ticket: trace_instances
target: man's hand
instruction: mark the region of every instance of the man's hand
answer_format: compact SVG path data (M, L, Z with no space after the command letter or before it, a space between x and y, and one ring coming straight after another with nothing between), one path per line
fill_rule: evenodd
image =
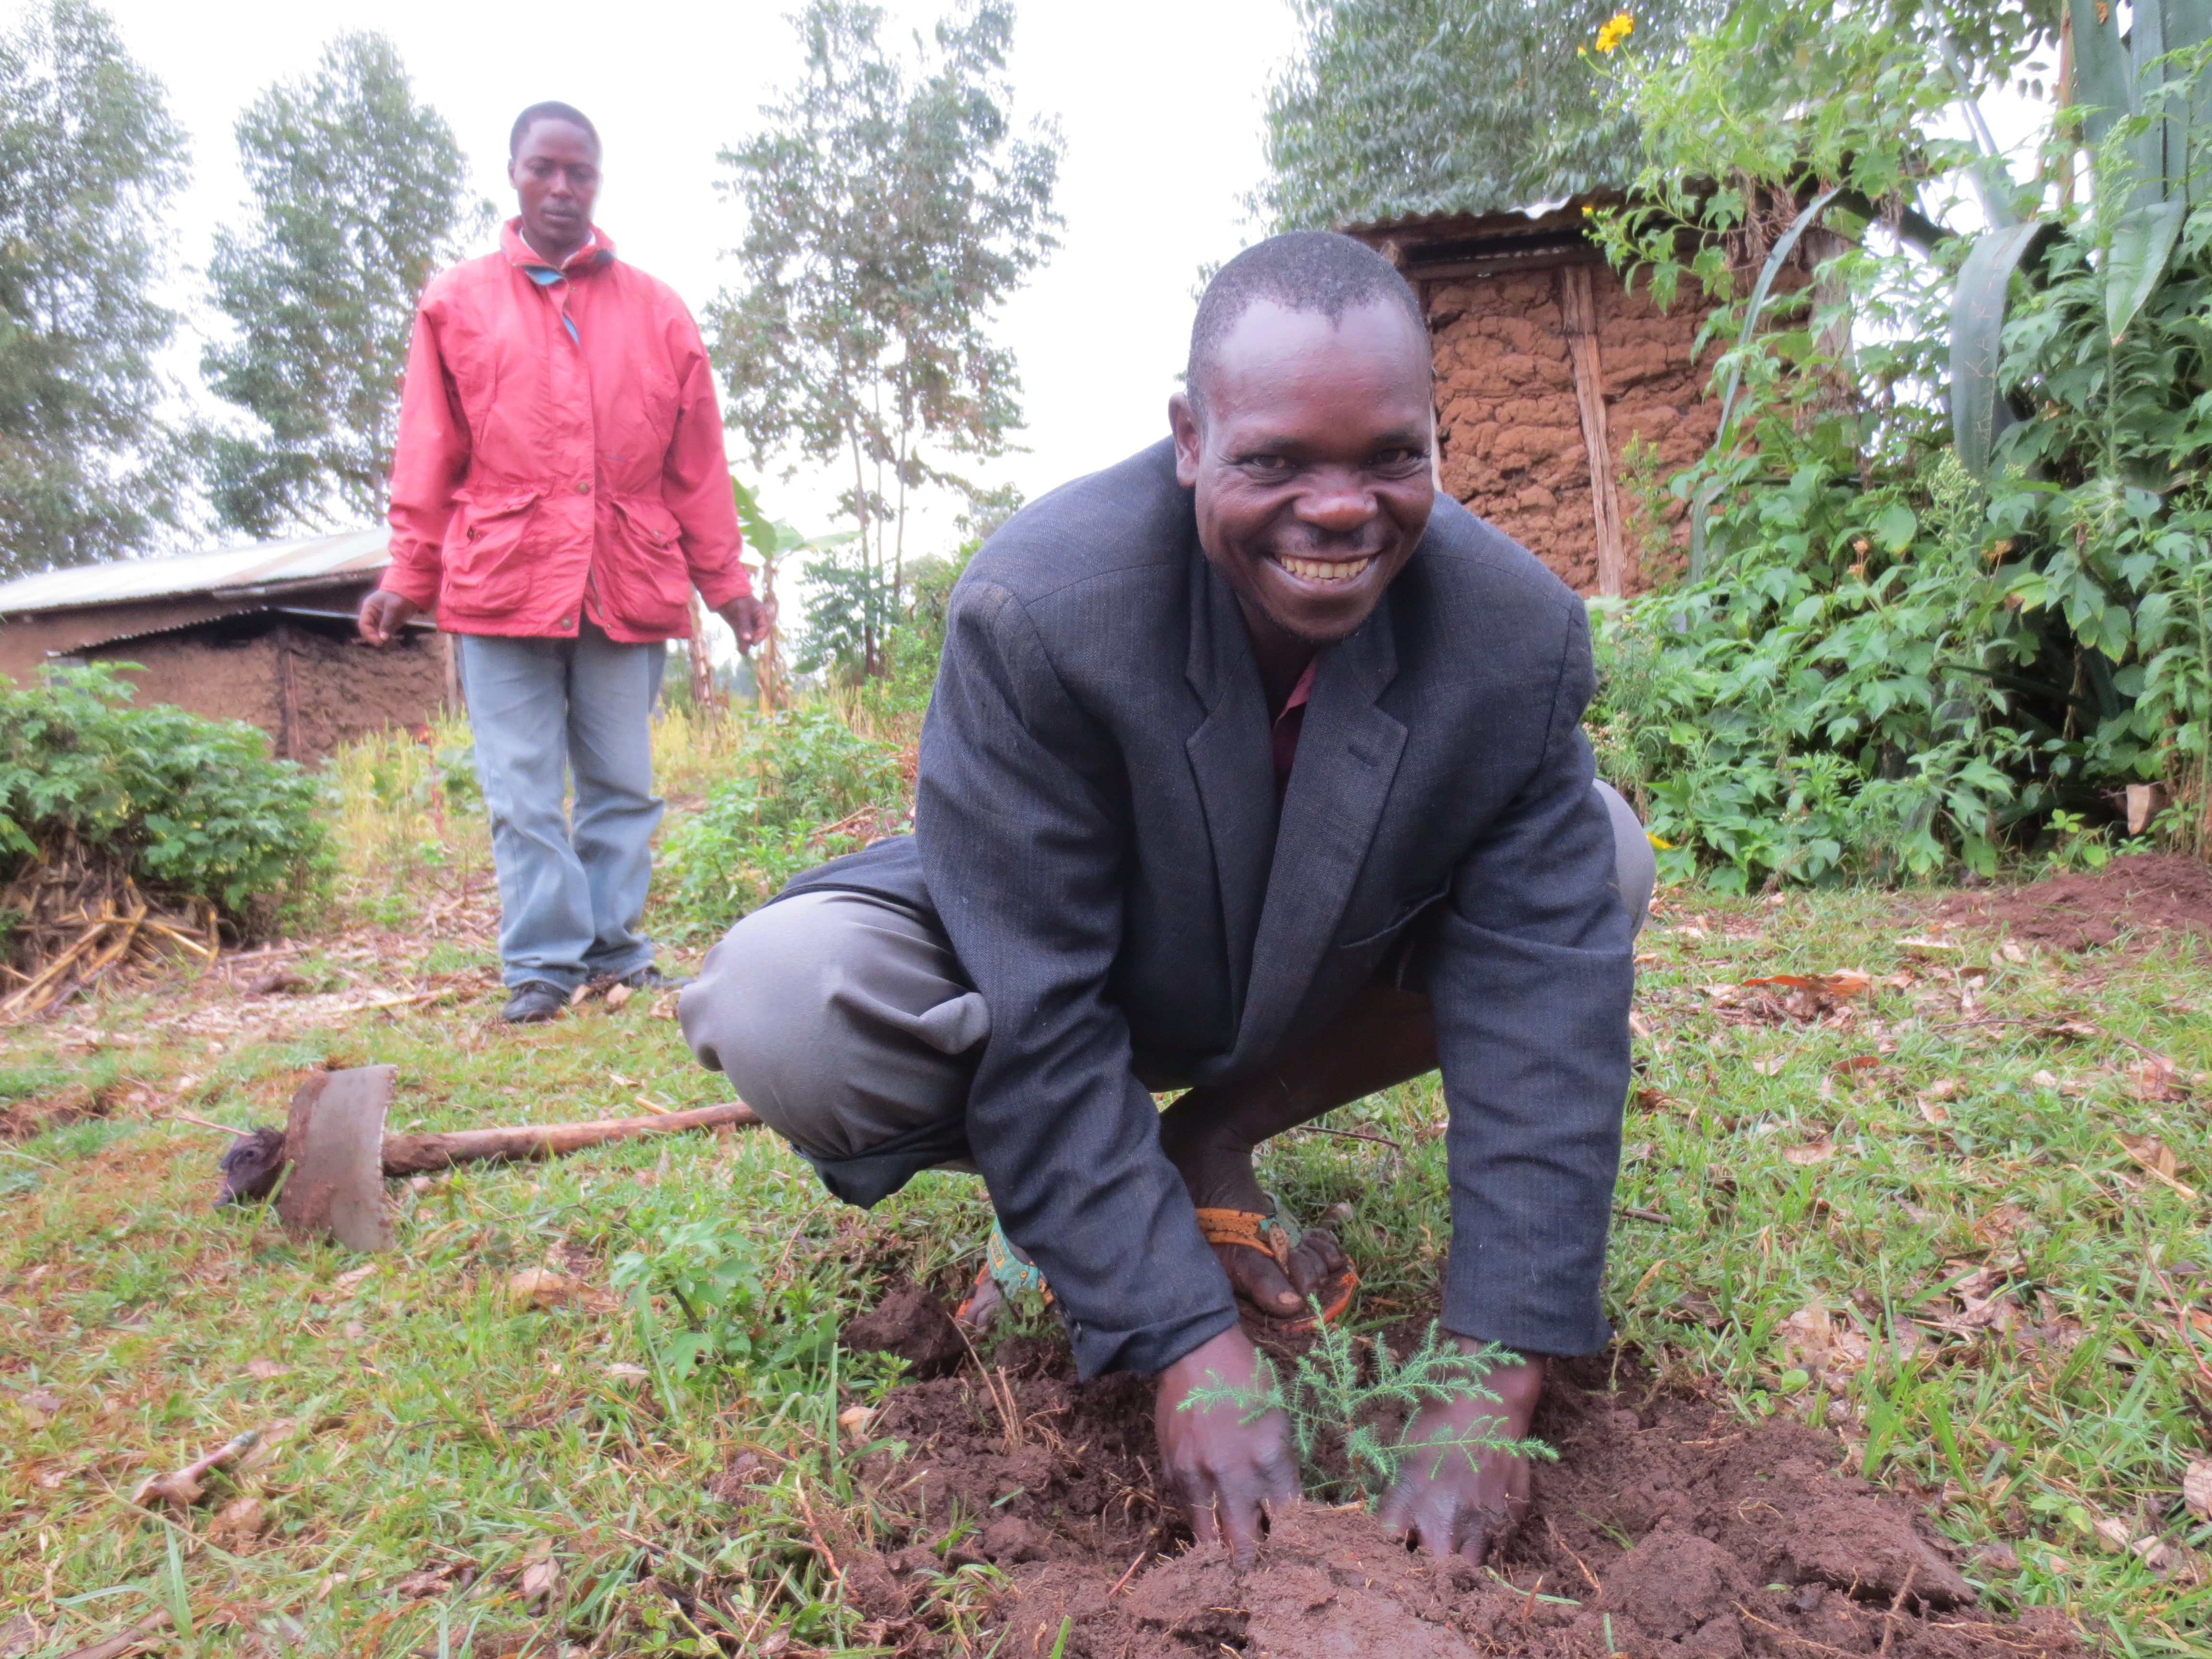
M747 653L766 638L774 620L774 608L764 605L757 598L749 595L738 598L717 611L716 615L732 629L741 651Z
M380 647L386 646L421 611L412 601L393 592L380 588L372 591L362 602L356 622L360 634L368 644Z
M1249 1565L1258 1544L1262 1508L1296 1500L1298 1490L1286 1419L1277 1411L1247 1424L1247 1410L1228 1401L1182 1406L1194 1389L1211 1387L1260 1392L1266 1387L1258 1352L1239 1328L1231 1327L1170 1365L1158 1380L1155 1407L1157 1434L1170 1487L1185 1505L1198 1542L1210 1543L1225 1536L1239 1569Z
M1496 1452L1471 1457L1465 1449L1449 1447L1409 1453L1399 1480L1379 1510L1383 1523L1424 1544L1438 1558L1456 1552L1478 1565L1526 1508L1530 1486L1528 1459ZM1483 1381L1500 1398L1497 1403L1468 1397L1424 1407L1409 1426L1406 1438L1410 1444L1489 1436L1510 1441L1526 1438L1545 1377L1542 1360L1498 1367ZM1483 1346L1463 1337L1455 1339L1471 1353Z

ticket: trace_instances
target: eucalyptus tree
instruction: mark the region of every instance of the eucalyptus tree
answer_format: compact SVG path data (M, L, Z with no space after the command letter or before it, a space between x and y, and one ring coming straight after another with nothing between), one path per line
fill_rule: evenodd
M0 37L0 577L142 551L177 512L179 471L162 411L166 386L155 361L173 334L175 317L155 301L165 205L186 177L186 149L160 84L126 53L107 15L79 0L50 0Z
M1014 17L1006 0L969 0L899 52L886 45L882 9L848 0L814 0L795 20L805 50L804 72L780 102L763 107L767 127L720 157L731 174L722 187L750 216L738 258L745 283L719 296L708 313L714 354L728 392L728 417L764 467L772 457L834 465L845 480L839 507L855 532L849 552L826 563L818 580L842 593L845 665L871 674L881 671L883 634L897 613L905 573L904 530L915 492L934 487L973 494L953 459L1003 455L1021 421L1016 362L989 333L996 311L1056 246L1053 197L1062 146L1055 127L1041 120L1017 128L1005 69Z
M1258 198L1277 228L1322 228L1421 215L1491 212L1630 181L1641 161L1633 116L1607 106L1607 86L1590 48L1602 38L1608 51L1630 33L1644 52L1665 51L1725 10L1725 0L1648 0L1630 9L1615 0L1295 0L1304 34L1297 57L1269 89L1266 120L1269 176Z
M210 430L201 436L210 498L225 524L256 533L381 516L397 422L398 394L416 301L426 279L486 228L489 207L468 198L466 161L448 123L416 98L398 50L381 34L356 33L332 40L311 76L269 87L240 117L235 133L252 202L247 224L218 232L208 275L215 306L234 325L234 337L206 349L202 367L211 390L252 418L246 430Z

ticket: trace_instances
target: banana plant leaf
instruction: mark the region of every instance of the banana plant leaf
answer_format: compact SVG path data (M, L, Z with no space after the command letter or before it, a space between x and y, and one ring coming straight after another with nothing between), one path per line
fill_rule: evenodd
M2119 217L2106 264L2107 324L2111 340L2116 345L2164 278L2186 215L2187 202L2179 198L2148 202L2130 207Z
M2033 222L1988 231L1969 252L1956 278L1953 300L1950 403L1956 452L1961 465L1977 481L1988 478L1997 439L2014 418L2001 392L1999 375L2002 334L2011 276L2057 234L2058 227L2051 222Z

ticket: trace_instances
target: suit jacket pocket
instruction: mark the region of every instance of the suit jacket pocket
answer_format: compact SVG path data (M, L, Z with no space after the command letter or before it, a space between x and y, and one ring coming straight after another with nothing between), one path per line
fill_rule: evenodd
M1402 904L1393 920L1383 927L1352 940L1340 943L1336 948L1344 951L1356 951L1372 947L1384 943L1405 929L1425 912L1449 895L1453 880L1449 877L1434 890Z

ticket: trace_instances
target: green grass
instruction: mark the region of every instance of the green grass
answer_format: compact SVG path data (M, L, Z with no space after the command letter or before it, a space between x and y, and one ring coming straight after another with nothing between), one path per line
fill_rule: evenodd
M627 1114L641 1093L677 1109L725 1097L643 1003L520 1032L495 1027L481 937L354 933L324 937L301 967L311 991L392 994L453 975L453 1000L349 1015L328 1030L149 1030L183 1006L235 1013L219 983L181 981L0 1036L0 1111L56 1126L0 1146L0 1610L29 1612L53 1656L166 1612L182 1654L617 1653L880 1651L826 1563L872 1535L839 1413L880 1397L894 1370L823 1340L893 1270L951 1286L971 1273L988 1214L974 1180L933 1174L867 1216L827 1200L803 1164L764 1134L692 1135L597 1150L549 1166L471 1169L399 1194L398 1249L377 1261L288 1242L265 1212L210 1209L216 1137L161 1120L176 1107L227 1122L275 1121L303 1067L390 1061L400 1071L395 1125L435 1128ZM2208 1207L2147 1176L2116 1136L2154 1134L2189 1187L2212 1190L2204 1096L2174 1104L2135 1099L2124 1071L2147 1050L2212 1072L2212 965L2174 952L2010 960L1982 940L1938 971L1898 942L1925 929L1926 897L1842 891L1768 906L1674 891L1644 941L1638 1084L1616 1221L1608 1300L1624 1339L1666 1378L1748 1415L1790 1413L1837 1428L1856 1468L1926 1503L1954 1540L2014 1542L2018 1571L1970 1568L1998 1607L2062 1606L2130 1652L2207 1654L2206 1527L2180 1507L2180 1474L2207 1438L2168 1287L2192 1309L2212 1298ZM1439 1098L1431 1081L1360 1103L1327 1126L1395 1141L1294 1133L1262 1152L1262 1180L1309 1220L1342 1204L1368 1321L1393 1322L1430 1309L1447 1233ZM350 801L351 915L403 926L485 880L480 822L455 812L441 859L389 868L425 817L387 756L387 805ZM1699 986L1849 966L1887 978L1845 1028L1728 1024ZM247 1429L290 1425L189 1514L134 1509L131 1490ZM550 1264L602 1290L635 1278L649 1293L606 1313L516 1310L507 1276ZM2010 1332L1962 1326L1955 1286L1990 1263L2022 1311ZM936 1612L951 1651L973 1650L989 1573L963 1570ZM2180 1552L2165 1577L2099 1539L2099 1520ZM1853 1355L1807 1352L1808 1308L1868 1341ZM1967 1024L1951 969L1984 971ZM258 1533L222 1518L245 1498L261 1504Z

